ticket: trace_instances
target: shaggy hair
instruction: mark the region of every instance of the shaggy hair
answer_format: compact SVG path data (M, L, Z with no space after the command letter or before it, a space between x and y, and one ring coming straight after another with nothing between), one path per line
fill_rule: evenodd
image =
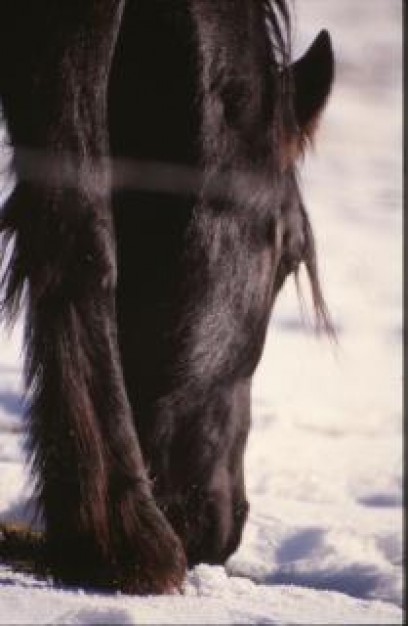
M250 419L250 382L262 351L271 308L285 277L304 263L309 276L318 322L331 329L319 283L313 234L299 191L295 160L302 152L330 89L333 61L327 32L320 35L303 63L291 65L290 16L285 0L69 0L14 0L3 7L0 34L0 96L11 139L17 183L0 216L4 251L10 242L13 247L3 274L2 315L14 320L24 294L27 307L25 339L25 381L29 401L27 447L36 483L36 496L46 524L42 558L58 580L135 592L167 592L181 587L187 563L222 562L238 547L247 512L243 472L243 455ZM301 81L313 81L307 98Z

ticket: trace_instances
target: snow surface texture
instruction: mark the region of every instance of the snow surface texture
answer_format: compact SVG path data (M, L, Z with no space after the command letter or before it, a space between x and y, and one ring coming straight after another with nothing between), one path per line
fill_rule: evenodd
M294 287L288 283L275 309L264 355L255 380L253 422L246 459L246 473L251 511L242 544L225 568L200 565L189 573L184 596L142 598L67 590L0 567L0 623L79 624L138 624L143 623L398 624L403 621L402 598L402 173L401 2L395 0L297 0L297 52L302 52L322 26L331 30L338 62L337 82L320 130L316 151L306 159L303 175L305 197L316 234L323 282L340 341L337 348L324 339L317 340L307 322L303 324ZM20 324L10 337L4 329L0 337L0 519L22 519L30 492L22 454Z

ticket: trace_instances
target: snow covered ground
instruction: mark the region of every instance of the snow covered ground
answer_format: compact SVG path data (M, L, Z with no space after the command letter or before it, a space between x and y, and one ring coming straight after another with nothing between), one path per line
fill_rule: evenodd
M316 233L323 283L338 334L338 346L314 336L307 321L303 323L293 286L289 283L276 306L264 355L255 380L253 424L246 459L246 472L251 511L242 544L225 568L200 565L189 573L184 597L143 598L104 594L91 594L60 588L0 566L0 622L10 624L137 624L141 623L402 624L402 252L402 98L401 75L402 3L398 0L297 0L297 49L301 53L321 27L330 28L338 60L337 82L320 131L316 151L306 159L303 175L305 197ZM10 337L3 328L0 337L0 519L22 519L29 492L21 445L21 323Z

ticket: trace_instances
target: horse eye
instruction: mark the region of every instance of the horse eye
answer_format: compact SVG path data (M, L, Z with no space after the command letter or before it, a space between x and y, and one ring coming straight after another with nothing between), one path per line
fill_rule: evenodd
M301 262L304 258L305 248L305 238L303 232L299 232L297 228L296 231L285 233L283 240L283 250L280 262L282 266L282 271L284 271L286 276L297 271Z

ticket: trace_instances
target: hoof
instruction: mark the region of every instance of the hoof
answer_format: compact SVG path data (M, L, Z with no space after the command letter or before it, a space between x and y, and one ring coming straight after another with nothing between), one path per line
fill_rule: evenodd
M99 544L96 533L85 532L80 534L60 525L54 532L45 534L32 531L29 527L0 524L0 559L15 570L42 576L52 576L57 583L89 589L100 589L139 595L176 594L182 591L187 566L185 554L181 542L152 499L135 497L129 495L116 504L111 513L111 525L108 543Z
M180 540L164 516L159 510L153 500L149 499L135 503L132 499L121 500L116 518L120 524L114 531L114 546L117 574L114 586L125 593L136 594L166 594L181 593L187 567L186 557Z
M75 534L64 528L64 538L60 532L48 536L45 549L45 560L55 580L62 583L92 589L114 590L129 594L145 595L152 594L174 594L182 591L187 565L185 554L181 542L152 499L146 498L130 493L115 503L110 512L110 525L107 542L99 543L97 533Z
M0 523L0 560L10 566L12 569L29 573L46 575L45 552L45 538L43 533L34 531L25 525L4 524Z

